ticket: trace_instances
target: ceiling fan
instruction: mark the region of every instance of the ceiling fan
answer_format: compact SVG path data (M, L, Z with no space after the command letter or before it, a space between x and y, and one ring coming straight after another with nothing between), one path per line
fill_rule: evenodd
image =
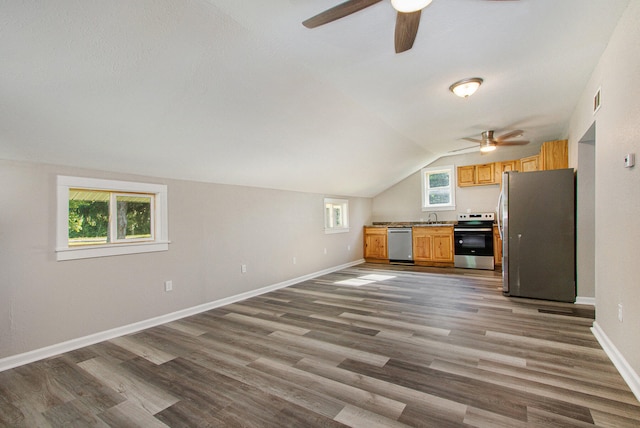
M397 12L395 31L395 50L397 54L411 49L416 37L420 21L421 11L430 4L433 0L391 0L392 6ZM381 0L348 0L303 21L303 25L308 28L314 28L347 16L380 2Z
M525 133L521 130L515 130L507 133L500 136L494 137L494 130L489 130L481 133L481 139L469 138L462 138L465 140L477 143L479 143L481 152L489 152L495 150L497 146L502 146L525 145L530 142L526 140L512 140L510 139L520 137Z

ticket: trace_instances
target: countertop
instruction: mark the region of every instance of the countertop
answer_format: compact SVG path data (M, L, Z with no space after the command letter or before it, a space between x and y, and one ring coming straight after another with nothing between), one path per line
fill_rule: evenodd
M443 221L435 223L419 222L373 222L371 226L366 227L434 227L453 226L458 223L455 221Z

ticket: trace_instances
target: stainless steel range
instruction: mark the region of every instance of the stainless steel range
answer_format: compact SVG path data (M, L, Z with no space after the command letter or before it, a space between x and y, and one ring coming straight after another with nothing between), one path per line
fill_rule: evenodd
M493 225L495 218L495 213L460 213L457 217L458 221L454 229L454 267L493 270L494 266Z

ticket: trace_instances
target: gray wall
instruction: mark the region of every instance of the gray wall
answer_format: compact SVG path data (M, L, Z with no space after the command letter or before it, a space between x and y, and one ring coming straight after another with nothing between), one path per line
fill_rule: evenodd
M142 177L36 164L0 160L0 319L0 358L11 356L134 323L282 282L362 259L362 226L370 221L371 199L350 197L350 233L324 234L323 195ZM170 246L168 252L141 254L59 262L55 261L55 186L57 174L168 184ZM164 280L173 280L173 292L164 292ZM249 269L242 275L240 267L244 263Z
M622 167L624 155L630 152L640 156L640 86L637 81L640 71L640 56L638 52L638 41L640 37L640 1L631 1L620 21L574 112L569 129L570 154L577 157L576 145L596 120L595 155L595 246L596 322L637 376L640 370L640 265L637 258L640 253L640 224L637 219L640 212L640 165L630 169ZM600 86L602 103L599 111L594 116L592 107L593 97ZM618 321L618 303L623 305L623 322Z

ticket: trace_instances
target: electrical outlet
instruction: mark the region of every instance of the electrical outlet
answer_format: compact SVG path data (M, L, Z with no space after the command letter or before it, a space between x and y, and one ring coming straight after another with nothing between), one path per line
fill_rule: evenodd
M623 322L623 306L620 302L620 304L618 304L618 318L619 322Z
M245 264L241 264L241 273L247 273L247 265Z
M173 285L171 280L167 280L169 281L165 281L165 291L168 292L172 291L173 289Z

